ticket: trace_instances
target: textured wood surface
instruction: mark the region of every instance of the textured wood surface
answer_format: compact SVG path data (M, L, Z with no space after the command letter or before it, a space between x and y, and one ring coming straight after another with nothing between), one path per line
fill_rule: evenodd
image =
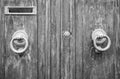
M76 30L75 31L75 38L76 42L75 45L76 43L75 48L76 53L75 58L75 70L76 74L75 72L76 78L74 79L82 79L83 75L83 56L84 50L83 51L84 48L83 42L84 43L83 39L84 41L83 37L84 33L83 32L83 27L84 29L83 24L83 14L84 8L83 10L84 7L83 0L75 0L75 12L74 10L75 14L74 13L75 17L75 25L74 26Z
M60 56L61 60L60 58L61 62L61 69L60 67L61 71L61 79L74 79L75 77L75 30L74 21L75 23L74 18L74 0L61 0L61 58ZM68 31L68 35L67 33Z
M50 75L50 79L59 79L60 77L60 32L61 34L60 29L61 25L60 27L61 23L60 25L60 0L50 0L50 35L51 33L50 38L50 61L51 59L50 66L50 70L51 68Z
M11 15L5 15L5 36L6 44L5 63L5 79L37 79L37 20L36 16L27 16ZM9 46L10 42L12 36L15 31L20 30L20 29L24 29L27 33L29 38L29 46L27 51L25 51L25 53L21 56L17 54L12 51L11 52L10 45ZM14 6L32 6L32 5L36 6L36 1L34 0L4 0L4 5L7 6L7 5Z
M115 69L116 67L115 71L115 75L116 77L114 78L119 79L120 77L120 1L118 0L116 3L117 8L114 12L114 24L116 28L113 30L116 31L116 37L115 35L116 39L116 43L115 45L116 53L116 62Z
M3 0L0 0L0 79L4 79L5 72L3 71L5 71L4 68L5 68L4 63L5 59L4 61L5 57L4 58L5 54L4 56L5 53L5 49L4 51L5 44L5 40L4 36L5 38L4 32L5 34L4 23L4 13L3 4Z
M51 54L50 47L51 49L50 44L51 31L50 28L50 0L38 0L38 8L39 6L38 11L38 17L39 15L38 20L38 55L39 53L38 60L39 63L38 64L39 72L38 70L38 75L39 79L50 79L50 73L51 75L50 71L51 71L50 69L51 65L50 67L51 60L50 58Z
M37 18L38 26L38 41L39 39L38 44L38 73L37 71L38 75L38 78L43 79L47 79L45 78L49 75L45 72L47 71L46 67L47 69L46 60L46 54L47 56L46 48L47 50L45 43L46 45L46 35L45 37L46 33L45 29L46 27L46 0L38 0L37 6L40 8L37 8L38 12L37 11L38 19Z
M119 0L0 0L0 79L119 79L120 77L120 44L120 34L119 19L120 9ZM14 32L21 29L25 29L29 37L29 46L27 50L24 54L20 55L14 53L10 48L9 44L12 36ZM106 51L102 52L95 50L91 37L91 33L95 28L100 28L104 29L110 38L112 42L110 49ZM37 7L37 15L4 15L4 6L8 6L13 6L34 6L33 5Z
M84 5L83 22L83 31L84 35L83 38L84 44L83 48L84 52L83 53L83 78L81 79L115 79L115 62L116 58L115 51L116 51L115 46L116 42L115 37L116 31L114 29L116 28L116 24L114 22L115 19L113 15L116 8L116 0L88 0L84 0ZM106 51L102 52L96 51L93 46L91 39L91 32L96 28L100 28L104 29L110 38L112 42L110 49Z

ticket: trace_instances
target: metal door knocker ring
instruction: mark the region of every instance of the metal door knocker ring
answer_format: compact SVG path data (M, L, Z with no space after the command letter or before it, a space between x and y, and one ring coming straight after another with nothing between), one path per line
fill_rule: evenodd
M111 41L110 39L106 33L103 29L96 29L92 32L92 40L93 40L94 46L96 49L100 51L105 51L108 50L110 47L111 46ZM105 45L105 47L102 47L103 45ZM106 43L106 42L108 42ZM106 44L106 45L105 44ZM100 45L101 45L101 46Z
M23 53L25 50L26 52L26 50L28 46L28 36L26 32L24 31L26 30L19 30L14 33L10 42L10 46L11 50L17 53Z

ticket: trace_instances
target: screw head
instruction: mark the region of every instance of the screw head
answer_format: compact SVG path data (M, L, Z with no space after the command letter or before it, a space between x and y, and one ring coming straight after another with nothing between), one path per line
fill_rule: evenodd
M64 36L70 36L70 32L69 31L65 31L64 34Z

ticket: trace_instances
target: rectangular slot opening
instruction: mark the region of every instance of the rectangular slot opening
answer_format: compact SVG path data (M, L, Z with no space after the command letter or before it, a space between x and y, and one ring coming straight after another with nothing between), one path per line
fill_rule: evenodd
M24 6L20 7L22 6L5 6L5 14L36 14L36 7L34 6L26 6L28 7Z
M9 12L12 13L32 13L33 9L31 8L9 8Z

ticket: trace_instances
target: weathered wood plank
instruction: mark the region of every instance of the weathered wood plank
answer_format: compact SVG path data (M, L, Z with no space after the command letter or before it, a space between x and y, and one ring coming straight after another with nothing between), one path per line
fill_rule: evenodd
M38 21L39 25L38 23L38 41L39 39L38 43L39 57L39 78L44 79L59 79L59 54L60 46L59 48L60 44L60 34L59 36L60 32L60 2L59 0L55 1L57 0L48 0L44 1L42 0L38 0L38 14L39 12L38 17L39 15Z
M60 0L50 0L50 52L51 56L50 54L51 61L50 66L51 71L50 72L50 78L53 79L60 79L60 26L61 28L60 23Z
M0 79L4 79L4 75L5 77L4 72L5 74L4 69L4 58L5 50L5 46L4 33L5 32L4 25L4 13L3 8L4 4L3 6L3 0L0 0Z
M115 72L116 76L116 79L120 79L120 1L118 0L116 0L116 4L117 2L116 7L117 7L114 13L114 24L116 28L114 28L114 31L116 31L116 36L115 34L116 38L116 43L115 48L116 46L115 50L116 48L116 74Z
M76 19L75 14L76 9L74 8L76 8L75 5L75 0L71 0L69 1L70 7L70 17L69 15L70 19L70 22L69 20L70 24L70 29L69 27L70 35L70 43L69 56L69 72L68 70L69 74L68 72L69 76L69 79L76 79L76 74L75 73L76 67L75 62L76 64L75 58L76 60L76 23L75 25L76 21L75 23Z
M46 53L47 48L46 50L46 44L45 46L46 42L46 38L47 39L45 35L46 33L45 29L46 31L46 0L38 0L38 5L37 3L38 7L37 6L38 13L37 11L38 15L37 13L38 17L38 22L37 20L38 24L38 78L41 79L47 79L46 76L47 78L46 70L47 66L46 65L46 57L47 51Z
M50 0L38 0L38 51L39 55L38 58L39 62L38 60L39 63L38 68L39 66L39 71L38 71L39 73L38 74L40 79L50 79L50 73L51 75L50 70L51 70L50 67L51 62L50 55L51 55L50 52L51 48L50 50L50 33L51 35L50 31L51 33L50 28L50 7L51 9L50 4Z
M69 67L70 69L69 64L69 56L70 50L69 52L70 48L70 37L69 36L65 36L63 35L65 31L69 31L70 23L69 24L70 16L69 18L70 14L70 11L69 0L61 0L61 52L60 57L61 55L60 60L61 64L60 62L61 66L61 79L69 79L70 78L69 75Z
M20 16L14 15L16 16L12 15L5 15L5 31L6 47L6 52L5 57L6 55L5 66L5 79L37 79L37 20L36 16ZM21 56L20 57L17 53L16 55L12 50L11 52L10 46L10 42L12 35L15 31L19 30L21 29L25 29L26 33L27 32L29 39L29 47L27 51ZM14 5L19 6L23 5L21 6L32 6L32 5L36 6L36 1L34 0L4 0L5 7L7 5L13 6Z
M75 0L75 26L73 27L76 27L76 35L75 33L76 37L76 46L75 44L76 48L76 60L75 58L76 62L75 66L76 68L76 79L82 79L82 75L83 73L82 70L83 72L82 63L83 65L82 60L82 54L84 53L83 48L83 41L84 43L83 38L83 34L84 36L83 29L84 29L83 24L83 9L84 5L83 4L83 0Z
M83 51L83 69L84 69L82 73L83 73L83 79L115 79L115 47L114 49L115 41L115 36L114 38L115 32L112 30L116 27L113 25L113 21L114 5L114 1L116 0L84 0L84 12L83 17L84 15L83 22L83 28L84 26L83 35L84 33L83 38L83 45L84 43L83 49L84 53ZM95 50L92 43L91 36L91 32L96 28L101 28L105 30L110 38L112 42L111 46L109 50L103 52L99 52L95 51Z
M74 0L61 0L61 55L60 53L61 59L60 58L61 66L61 79L75 79L75 32L74 19L75 15L74 17Z
M50 79L51 76L50 73L51 75L50 70L51 72L50 65L51 63L50 54L51 56L50 49L51 51L50 46L50 33L51 35L50 30L50 8L51 8L50 4L50 0L46 0L46 20L45 24L46 22L45 27L45 58L46 62L45 60L46 66L46 72L45 70L46 78L44 79Z
M69 1L67 0L61 0L61 56L60 54L61 58L60 60L61 62L61 79L69 79L68 70L69 72L69 50L70 48L69 43L70 45L69 38L64 36L63 37L63 33L66 31L69 31Z

